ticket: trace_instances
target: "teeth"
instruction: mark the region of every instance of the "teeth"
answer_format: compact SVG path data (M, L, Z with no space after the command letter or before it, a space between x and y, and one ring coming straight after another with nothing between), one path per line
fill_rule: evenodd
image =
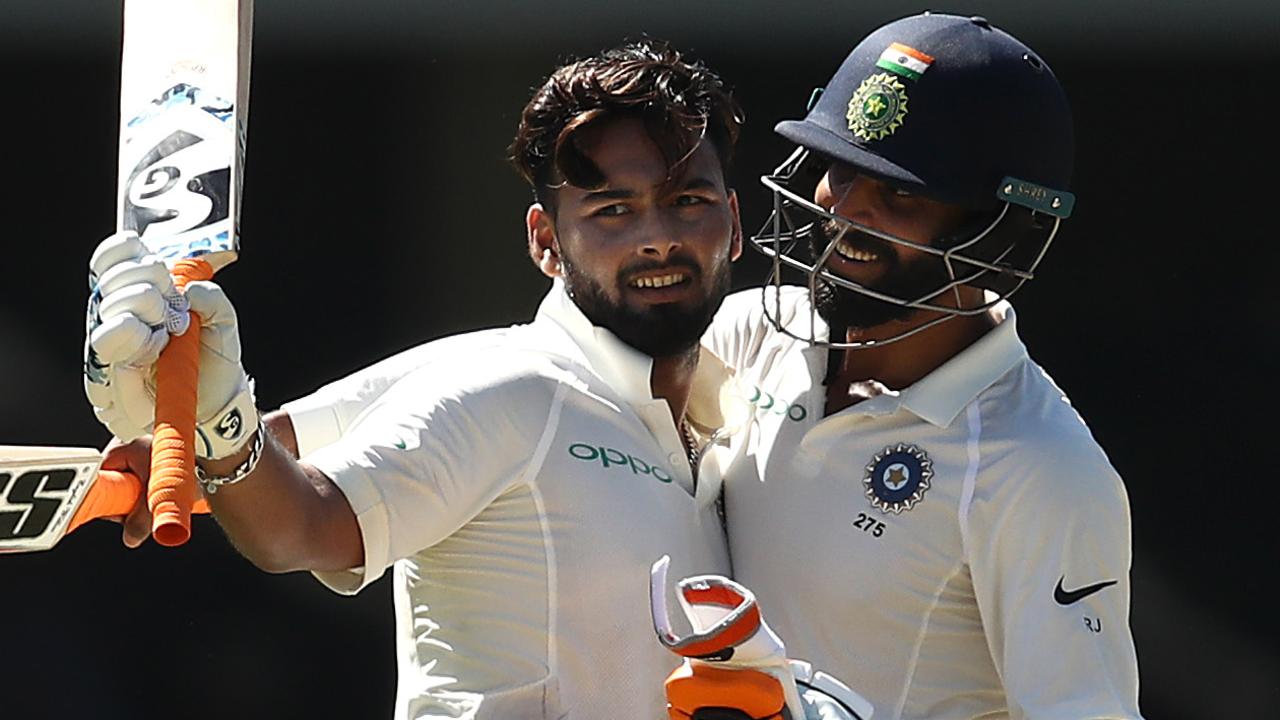
M645 288L661 288L677 284L683 282L686 278L684 274L680 273L676 273L653 277L644 277L635 279L631 283L632 287Z
M876 253L855 248L845 240L842 240L836 244L836 252L843 257L847 259L859 262L871 262L879 258Z

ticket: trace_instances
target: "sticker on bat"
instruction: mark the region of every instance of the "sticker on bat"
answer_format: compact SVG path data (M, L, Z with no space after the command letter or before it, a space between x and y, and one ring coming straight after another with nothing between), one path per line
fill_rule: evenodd
M96 464L74 464L70 466L54 466L21 471L0 470L0 549L20 549L29 544L31 549L42 549L51 545L68 524L96 469Z
M122 163L122 228L135 231L151 250L162 257L192 257L220 251L238 251L231 215L231 149L240 144L234 118L234 104L190 85L180 82L151 102L145 110L125 124L125 156L131 159Z

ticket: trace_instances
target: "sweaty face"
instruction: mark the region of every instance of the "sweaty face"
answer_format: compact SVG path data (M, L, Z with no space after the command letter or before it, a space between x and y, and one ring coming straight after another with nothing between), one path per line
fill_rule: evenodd
M832 326L865 329L908 318L919 310L900 303L924 300L938 304L948 299L938 291L952 280L940 256L907 246L885 241L851 228L840 235L843 225L828 219L816 225L809 241L816 260L834 239L840 238L823 268L873 291L899 299L899 303L888 302L819 278L816 296L818 313ZM843 165L834 164L815 190L815 202L837 215L866 226L921 245L928 245L960 226L968 213L962 208L903 192Z
M730 288L730 263L741 253L736 200L726 188L715 150L709 142L701 144L686 163L669 179L665 159L640 122L627 119L583 131L579 146L606 178L600 188L584 189L566 185L558 191L556 226L563 277L570 296L592 323L610 330L627 344L653 357L676 356L695 347Z

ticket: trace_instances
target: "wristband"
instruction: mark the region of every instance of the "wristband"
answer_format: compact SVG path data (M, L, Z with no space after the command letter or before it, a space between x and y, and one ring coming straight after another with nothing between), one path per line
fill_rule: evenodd
M224 476L215 476L207 474L197 463L195 470L197 480L206 495L214 495L222 487L238 483L254 471L262 454L265 443L266 428L259 422L250 451L245 461L232 470L231 474ZM255 411L255 421L257 416Z
M198 424L196 428L196 454L199 459L216 460L233 456L241 451L251 436L259 427L259 417L254 396L254 385L252 379L246 379L239 390L229 403L207 420Z

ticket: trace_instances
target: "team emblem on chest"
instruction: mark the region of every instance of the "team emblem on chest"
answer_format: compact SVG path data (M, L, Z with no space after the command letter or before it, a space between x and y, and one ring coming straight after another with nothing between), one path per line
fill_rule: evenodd
M872 506L884 512L897 514L910 509L922 500L925 493L930 487L930 481L933 475L932 462L925 451L912 444L899 443L886 447L875 455L866 468L866 474L863 479L864 493L869 499Z

